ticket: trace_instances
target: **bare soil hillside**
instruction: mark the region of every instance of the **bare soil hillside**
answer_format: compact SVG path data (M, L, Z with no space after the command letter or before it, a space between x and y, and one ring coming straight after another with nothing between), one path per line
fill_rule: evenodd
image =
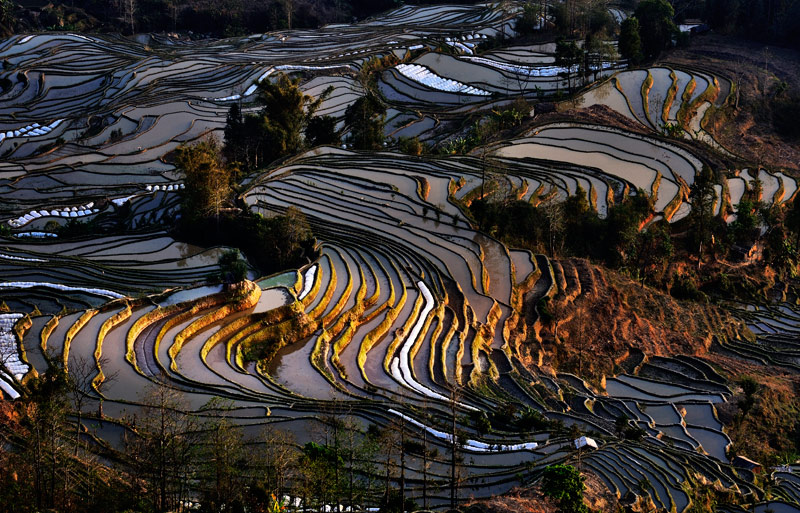
M761 44L732 37L708 34L695 37L689 47L672 49L661 58L659 64L685 66L708 71L728 78L735 84L729 106L713 111L706 128L723 145L753 164L761 164L771 168L800 171L800 142L784 139L775 132L772 122L772 107L775 96L800 93L800 52L780 47L768 47Z
M528 308L537 307L541 313L539 318L529 329L528 343L522 349L528 351L531 365L542 365L561 371L577 372L599 384L604 376L621 372L629 361L648 355L669 356L679 354L703 355L707 353L715 336L722 339L752 336L744 324L723 309L711 304L679 301L664 292L648 287L644 287L622 274L599 267L586 260L573 258L552 261L557 291L551 300L537 305L527 304Z

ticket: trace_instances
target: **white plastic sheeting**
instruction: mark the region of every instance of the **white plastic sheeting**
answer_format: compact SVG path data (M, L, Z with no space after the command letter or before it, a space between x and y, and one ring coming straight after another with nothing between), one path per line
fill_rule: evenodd
M304 279L303 288L300 295L298 297L299 300L301 300L309 294L312 289L318 266L316 264L311 267L307 269L304 275Z
M32 124L12 131L0 132L0 144L5 138L30 136L38 136L47 134L57 127L65 120L59 119L50 124L51 125L42 126L37 123Z
M29 369L28 365L21 361L16 342L16 338L13 332L13 328L16 323L24 315L17 313L11 313L9 314L0 314L0 362L4 363L4 368L0 367L0 388L5 394L14 399L19 398L19 393L15 390L11 384L12 380L6 373L6 371L11 373L19 381Z
M538 443L532 442L508 445L494 444L490 444L474 440L466 440L463 447L464 450L475 452L489 452L510 451L533 450L538 447ZM414 419L405 415L398 411L390 408L389 412L402 418L406 421L421 429L423 429L435 437L444 440L448 442L452 442L452 435L435 429L425 425Z
M125 297L125 296L116 292L106 289L71 286L61 284L46 282L20 282L4 282L0 283L0 289L19 289L39 287L45 287L67 292L82 292L95 295L105 296L111 298L117 299Z
M435 74L425 67L417 64L399 64L395 67L403 76L433 89L450 92L465 94L488 96L490 92L450 79L445 78Z

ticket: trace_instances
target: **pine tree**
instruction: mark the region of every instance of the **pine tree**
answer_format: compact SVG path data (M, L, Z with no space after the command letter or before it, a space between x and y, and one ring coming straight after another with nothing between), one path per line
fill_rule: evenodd
M641 46L641 41L639 33L639 23L638 19L634 17L630 17L623 21L621 25L619 40L618 45L620 55L624 58L629 60L631 64L638 64L643 60L643 56Z
M366 150L378 150L382 148L384 137L384 127L386 119L386 109L377 97L372 94L367 94L348 107L345 116L345 121L350 130L350 140L355 149Z
M638 6L635 12L635 16L639 22L639 35L641 39L642 51L645 57L649 59L654 59L671 44L672 38L678 31L673 21L674 9L667 0L643 0Z
M690 217L692 229L691 240L692 246L691 250L696 252L697 257L702 260L704 248L711 242L712 222L716 197L716 192L714 188L715 178L713 171L705 164L701 171L695 178L690 191L690 200L692 207Z

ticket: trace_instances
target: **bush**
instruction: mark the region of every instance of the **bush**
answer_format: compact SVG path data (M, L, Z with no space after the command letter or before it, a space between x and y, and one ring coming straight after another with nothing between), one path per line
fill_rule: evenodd
M700 301L707 301L707 295L700 291L696 282L691 276L685 275L675 275L669 291L671 295L677 299Z
M772 111L773 114L772 119L774 129L783 137L792 140L800 139L800 114L800 95L789 98L774 99Z
M662 130L664 134L670 137L677 138L682 138L684 134L683 128L677 123L669 123L669 122L663 125Z
M224 252L219 258L218 263L220 269L218 277L221 282L228 284L239 283L246 279L248 270L247 263L242 256L239 250L235 249L231 249Z
M428 147L416 137L411 138L405 137L401 137L398 141L398 149L403 153L411 155L418 156L428 152Z
M583 502L584 479L581 475L580 472L570 465L565 465L559 464L546 467L543 473L542 482L542 491L544 495L552 498L558 501L560 513L584 513L588 511Z
M545 324L549 324L553 320L553 316L549 309L549 305L550 297L542 297L537 304L537 308L541 321Z
M225 212L217 218L203 218L188 220L183 216L177 235L182 239L195 244L205 246L223 245L241 250L262 274L269 274L286 269L300 266L315 256L314 250L315 242L310 226L303 213L295 207L290 207L285 214L268 218L248 212L243 213Z

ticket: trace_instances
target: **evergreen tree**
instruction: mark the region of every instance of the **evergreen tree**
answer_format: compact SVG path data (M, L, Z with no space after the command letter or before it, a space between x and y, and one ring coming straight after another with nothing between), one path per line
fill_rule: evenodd
M309 146L313 147L323 145L336 145L340 144L340 137L336 130L336 118L329 116L317 116L310 119L306 128L305 135Z
M644 0L636 7L635 16L639 22L639 35L641 40L642 52L647 59L654 59L671 44L672 38L678 31L673 21L674 9L667 0Z
M263 107L261 115L264 119L264 130L263 137L266 141L270 150L269 157L273 159L298 153L304 146L303 134L308 123L332 89L328 89L326 93L316 99L304 93L299 87L299 79L293 80L281 73L275 81L263 80L258 85L258 101Z
M694 252L701 260L704 249L711 241L714 206L716 199L716 192L714 188L715 178L713 171L705 164L701 171L695 178L690 191L691 212L689 217L692 228L690 239L690 251Z
M569 91L572 92L572 79L573 69L582 64L584 60L583 50L579 47L575 41L568 41L560 37L556 42L555 64L566 69L564 73L567 79Z
M583 503L584 479L576 469L570 465L557 464L546 467L543 473L541 488L543 494L558 501L560 513L584 513L588 511L586 507Z
M244 485L247 459L241 429L226 417L226 413L234 408L232 401L214 397L202 409L212 415L203 426L202 444L199 449L198 460L201 464L199 470L202 495L201 512L227 513L243 511Z
M669 224L662 220L662 222L652 224L639 232L635 239L630 256L630 265L636 269L637 276L642 287L648 279L654 281L660 279L666 270L673 253L673 248Z
M652 211L653 205L652 198L644 190L639 189L635 195L627 197L621 202L609 209L605 225L605 243L604 248L605 254L601 256L609 266L616 268L621 267L629 259L634 248L634 244L643 222Z
M800 247L800 199L795 198L786 214L786 220L785 222L787 227L794 235L794 244L796 249Z
M218 263L220 269L218 278L224 283L229 284L238 283L246 279L248 268L247 263L238 249L232 249L224 252L219 258Z
M141 402L144 414L140 417L129 419L134 429L124 435L125 447L135 479L144 486L139 495L149 498L155 512L175 511L190 498L190 478L194 477L194 472L197 459L196 445L198 434L195 418L183 412L189 408L177 391L159 383L155 383L143 391Z
M540 28L541 21L540 20L540 8L532 2L526 2L523 6L522 16L521 16L516 20L515 31L521 34L529 34L533 33Z
M350 141L355 149L366 150L378 150L382 148L384 137L384 127L386 119L386 108L374 94L368 93L347 108L345 115L345 121L350 130Z
M326 116L318 118L314 116L322 103L334 89L329 87L316 99L302 91L299 86L299 79L293 80L281 73L274 81L264 80L258 84L258 102L262 107L261 112L243 114L240 107L236 104L231 107L227 119L225 130L225 145L224 154L229 163L240 166L247 170L255 169L277 159L298 153L307 147L307 141L313 145L337 143L338 137L335 132L335 120Z
M231 187L232 175L230 168L223 163L217 141L211 138L188 146L180 146L176 152L176 165L183 175L185 188L182 192L182 213L183 219L189 221L211 217L219 218L220 212L224 205L230 199L232 191Z
M618 45L620 55L624 58L629 60L631 64L639 64L643 59L643 57L639 32L639 20L635 17L631 17L624 20L621 25L619 40Z
M234 162L245 163L248 159L246 147L243 143L246 138L246 133L244 119L239 103L234 103L230 108L227 117L224 132L224 144L223 153L228 162Z

